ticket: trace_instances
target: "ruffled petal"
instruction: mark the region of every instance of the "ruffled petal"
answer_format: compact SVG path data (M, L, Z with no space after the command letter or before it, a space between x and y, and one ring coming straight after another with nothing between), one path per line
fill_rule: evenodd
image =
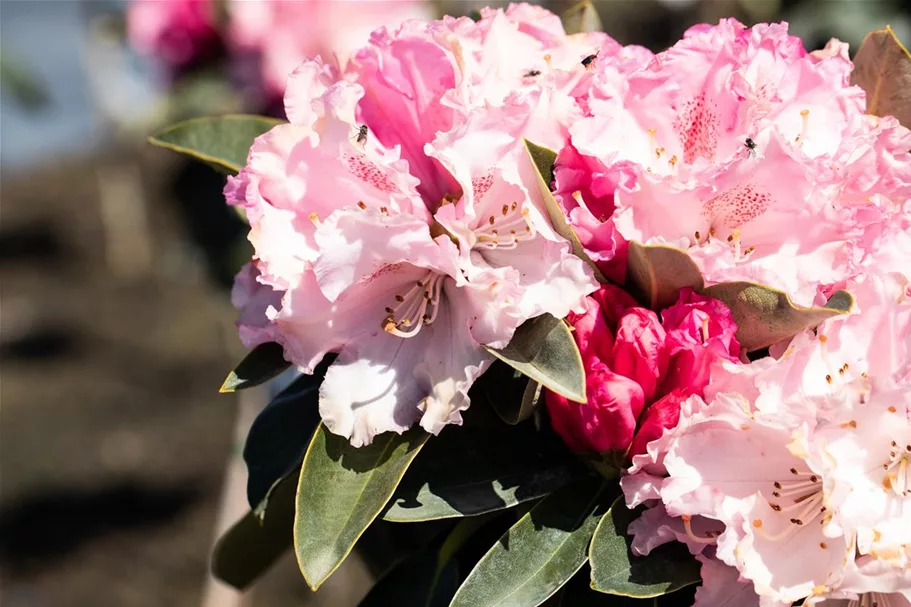
M348 438L354 447L370 444L376 435L390 431L401 434L422 417L419 404L426 394L413 374L414 369L424 356L423 348L429 345L427 337L419 335L406 341L379 330L375 335L347 345L329 368L320 388L319 403L320 414L325 425L333 433Z
M446 237L435 239L431 236L427 222L418 217L402 214L392 215L371 209L361 210L356 207L334 213L321 223L315 235L321 254L314 266L314 271L323 294L333 302L348 288L358 283L369 283L382 278L391 266L398 264L436 269L453 277L458 276L455 245Z

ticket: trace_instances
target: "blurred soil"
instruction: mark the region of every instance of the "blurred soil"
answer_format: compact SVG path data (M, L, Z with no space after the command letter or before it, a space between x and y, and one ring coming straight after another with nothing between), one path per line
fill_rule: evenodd
M22 175L3 173L0 192L0 465L0 579L4 607L136 607L201 605L222 482L231 453L237 397L217 394L225 373L244 354L234 332L226 283L235 264L211 253L243 232L228 216L188 212L193 202L218 201L218 177L203 167L188 169L180 160L156 150L121 150L102 158L89 158ZM351 605L366 592L369 576L357 559L345 565L317 596L308 592L290 555L258 584L248 605ZM148 211L148 225L126 226L117 250L111 252L97 169L105 166L102 180L140 169ZM183 206L170 195L176 179L190 195Z

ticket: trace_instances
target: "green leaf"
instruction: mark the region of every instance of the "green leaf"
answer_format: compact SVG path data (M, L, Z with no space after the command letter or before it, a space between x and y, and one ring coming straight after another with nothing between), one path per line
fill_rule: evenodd
M681 288L690 287L699 292L704 286L702 274L689 255L679 249L662 245L648 246L633 241L629 243L626 286L632 295L642 304L652 310L657 311L673 305L678 300L678 293Z
M507 508L542 497L576 480L593 476L589 469L567 450L557 435L547 427L538 430L532 419L514 426L479 427L469 426L447 428L424 448L421 456L408 471L397 489L383 518L395 522L413 522L481 514Z
M294 531L294 545L299 566L309 586L315 590L329 577L348 555L361 535L384 507L410 464L426 441L428 434L416 428L401 435L389 432L377 436L369 446L353 448L347 439L330 433L322 423L313 436L303 461L298 487Z
M318 392L329 361L325 361L316 370L315 375L304 375L298 378L270 402L255 419L249 431L245 445L243 455L248 471L247 495L250 506L258 516L262 517L273 489L279 481L296 470L300 465L313 434L320 422L318 406Z
M602 283L608 282L606 278L586 253L578 237L568 222L562 209L555 199L550 189L550 184L554 181L553 168L557 155L554 151L525 140L526 149L536 170L537 181L544 205L555 231L570 242L574 254L584 260L592 269L597 280Z
M571 34L595 32L603 31L602 23L597 11L591 0L583 0L576 5L565 12L561 17L566 33Z
M850 312L853 300L849 293L842 291L836 292L830 299L826 307L807 308L794 306L786 293L760 284L745 282L729 282L714 285L703 290L703 295L719 299L731 309L733 317L738 326L737 338L741 346L748 351L760 349L791 337L802 330L815 326L829 318Z
M471 517L461 521L447 533L440 536L425 548L414 553L397 564L380 579L361 602L358 607L446 607L459 587L460 579L459 564L454 558L464 545L480 527L489 522L488 517Z
M607 513L602 518L592 538L589 555L592 572L592 588L604 593L637 598L649 598L669 593L700 581L700 564L688 552L683 544L671 543L655 549L647 556L635 556L631 550L632 537L627 534L628 525L639 516L640 510L633 511L627 510L622 496L616 499Z
M578 348L567 325L563 321L548 314L544 314L525 322L518 328L509 344L501 350L485 348L493 355L528 377L556 393L576 402L586 403L586 393L585 374Z
M673 593L649 598L638 598L606 594L595 590L591 588L591 568L585 565L561 590L554 598L558 599L549 607L690 607L695 604L695 593L698 585L694 584ZM729 602L728 607L734 607L739 603ZM747 591L752 591L749 586L743 585Z
M446 607L459 586L458 566L454 561L448 561L439 567L438 554L431 550L420 550L399 562L376 583L364 599L359 603L359 607Z
M531 417L534 413L541 396L541 385L501 361L497 360L491 366L473 385L472 403L487 401L502 421L510 425L515 425Z
M224 394L253 387L266 382L280 374L290 367L290 363L285 360L282 346L273 342L261 344L248 353L246 357L228 375L219 391Z
M296 483L294 477L289 477L277 485L273 492L272 504L262 521L252 512L248 513L221 537L215 545L211 564L213 575L231 586L243 590L270 567L292 544L292 534L294 515L294 499Z
M487 553L478 563L462 585L451 603L451 607L473 607L498 606L535 607L552 595L584 565L587 559L587 547L603 511L601 503L606 487L600 480L583 480L566 487L544 499L519 520Z
M227 115L218 117L197 118L178 123L167 128L148 139L151 144L178 152L208 163L221 172L238 173L246 163L248 152L255 138L284 122L270 117L248 115Z
M861 87L866 93L867 113L878 116L895 116L904 127L911 128L911 54L897 38L891 27L870 32L862 43L854 59L854 68L851 75L851 83Z
M529 380L526 385L522 395L521 403L519 408L512 416L504 412L501 416L507 424L514 425L532 417L543 398L543 386L539 383L533 380Z
M590 567L586 565L578 571L568 583L564 585L554 597L553 607L656 607L656 599L640 599L609 595L593 590L590 585L591 575ZM692 605L692 600L686 606Z

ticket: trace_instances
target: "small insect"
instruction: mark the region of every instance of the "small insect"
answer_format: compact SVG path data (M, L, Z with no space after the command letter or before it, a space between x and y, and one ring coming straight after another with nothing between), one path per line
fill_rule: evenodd
M757 145L753 139L748 137L744 143L750 157L755 158L763 158L762 154L758 150Z
M532 77L536 77L540 75L542 73L538 70L530 70L524 74L524 77L528 77L528 78Z
M599 52L589 55L582 60L581 63L585 68L590 68L593 63L598 56Z
M368 127L365 125L361 125L358 130L356 138L356 142L359 144L363 144L366 142L368 134Z

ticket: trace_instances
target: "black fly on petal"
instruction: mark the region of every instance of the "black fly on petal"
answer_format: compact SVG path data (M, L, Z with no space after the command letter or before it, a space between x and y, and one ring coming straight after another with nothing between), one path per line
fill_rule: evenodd
M365 125L361 125L358 130L356 138L356 142L359 144L363 144L366 142L368 134L368 127Z

